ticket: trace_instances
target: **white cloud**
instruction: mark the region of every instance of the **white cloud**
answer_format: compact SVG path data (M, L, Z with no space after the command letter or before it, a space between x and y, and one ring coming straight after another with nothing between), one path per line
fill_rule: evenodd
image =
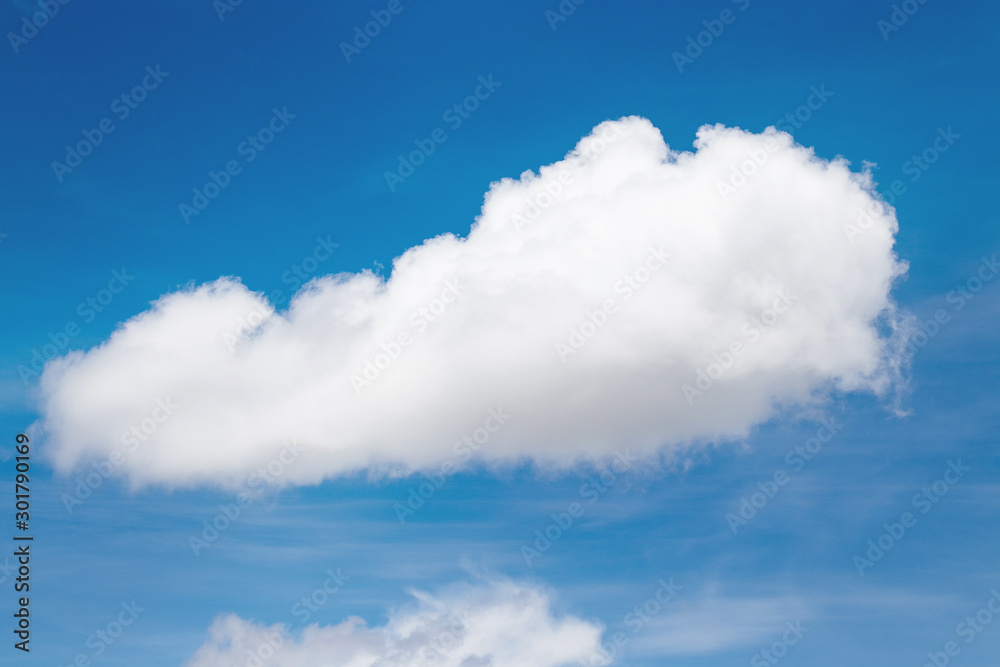
M893 327L891 284L905 269L892 252L897 223L892 209L878 202L868 173L852 173L844 160L824 161L772 128L761 135L715 125L699 129L695 153L671 151L648 120L633 117L601 124L559 163L492 184L480 215L467 238L441 235L401 254L387 280L367 273L320 277L295 296L287 312L275 313L264 297L231 278L165 296L122 326L100 347L51 362L43 374L40 424L49 454L61 471L119 449L126 453L117 468L137 483L236 485L279 453L282 441L295 439L305 450L282 474L283 483L311 483L352 470L424 470L472 451L454 444L488 422L488 410L501 408L511 416L478 452L487 461L524 459L559 466L606 457L619 447L651 455L697 440L739 438L781 409L819 402L833 391L887 392L898 357L880 326ZM149 434L140 425L154 415L158 399L170 399L178 408ZM139 446L124 447L123 432L135 426L143 434ZM253 316L264 320L246 337L240 327ZM727 355L735 342L742 346L731 364Z
M633 647L637 654L646 655L669 656L713 654L731 650L764 648L782 636L788 628L787 623L794 624L809 616L808 607L796 597L774 597L752 598L723 597L712 591L704 591L697 600L687 601L682 598L674 602L670 612L652 619L635 641ZM801 624L801 629L808 629L808 624Z
M334 626L309 625L295 636L280 624L265 626L231 615L219 616L209 630L210 639L188 660L185 667L225 667L253 664L252 655L270 667L521 667L554 667L588 664L598 649L602 626L571 616L557 618L552 614L550 595L544 590L504 580L484 584L454 587L438 596L413 591L417 603L391 612L386 626L370 627L361 619L353 616Z

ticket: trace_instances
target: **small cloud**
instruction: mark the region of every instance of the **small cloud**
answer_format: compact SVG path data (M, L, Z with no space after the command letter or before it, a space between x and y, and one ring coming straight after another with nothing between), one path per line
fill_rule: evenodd
M522 667L557 667L582 664L599 650L602 626L571 616L556 617L552 611L549 591L505 579L475 584L455 586L437 595L413 591L414 603L389 612L386 625L372 627L359 617L351 617L336 625L324 626L313 624L294 634L283 624L265 626L231 614L218 617L209 629L209 640L185 663L185 667L228 667L246 662L248 654L266 657L265 663L277 667L370 667L410 667L414 665L453 665L463 667L483 667L506 665Z
M634 643L635 653L643 655L668 656L712 654L734 649L751 649L762 646L781 636L787 628L786 623L800 621L807 616L808 609L802 601L794 597L733 598L707 593L697 600L689 602L678 599L670 613L653 619Z

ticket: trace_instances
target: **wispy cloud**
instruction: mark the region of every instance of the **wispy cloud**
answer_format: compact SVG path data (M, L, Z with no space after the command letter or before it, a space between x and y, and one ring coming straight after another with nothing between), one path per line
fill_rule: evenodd
M801 598L792 596L758 597L728 597L710 589L701 593L694 599L679 597L669 612L651 620L648 627L633 642L634 652L644 655L670 656L712 654L740 648L752 649L775 636L780 636L786 629L785 623L804 619L810 612L810 608Z
M209 630L210 637L185 665L189 667L230 667L234 664L245 664L250 654L275 667L313 667L320 664L336 667L408 667L419 664L461 665L467 667L514 665L521 667L556 667L581 664L598 649L602 626L571 616L555 616L549 591L504 579L454 586L436 595L412 590L414 603L390 611L386 625L372 627L356 616L332 626L309 625L295 637L282 622L268 627L231 614L218 617Z

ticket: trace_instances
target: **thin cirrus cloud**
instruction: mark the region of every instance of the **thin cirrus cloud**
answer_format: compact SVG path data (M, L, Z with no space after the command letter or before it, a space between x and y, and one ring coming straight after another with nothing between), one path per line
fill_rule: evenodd
M334 626L309 625L295 636L282 624L267 626L229 614L218 617L209 629L209 638L186 663L184 667L229 667L235 664L249 664L250 656L272 667L409 667L413 665L451 665L466 667L554 667L589 664L598 653L603 626L570 615L558 617L552 613L549 591L505 579L471 585L455 586L439 595L416 591L414 604L391 611L386 625L370 627L361 619L353 616Z
M713 654L724 651L747 650L768 647L773 640L780 639L790 627L802 634L808 632L810 623L804 623L802 618L809 618L812 612L805 602L795 597L731 598L718 595L712 591L704 591L699 598L690 602L681 599L669 613L652 618L642 634L634 640L632 647L636 654L651 656L689 656ZM794 633L788 637L798 639Z
M56 467L63 471L107 456L135 484L240 486L255 469L272 464L284 484L309 484L359 469L392 474L460 465L473 455L491 464L526 460L557 467L605 459L624 447L641 456L664 455L692 442L740 438L780 410L817 405L834 392L859 391L884 396L898 385L900 322L889 291L907 266L894 255L895 212L879 200L869 172L853 173L844 159L824 160L773 127L758 134L719 125L699 128L694 152L672 151L648 119L630 117L601 123L560 162L491 184L480 215L466 238L446 234L409 249L395 260L388 280L369 272L323 276L304 287L282 313L234 277L166 295L122 325L101 346L52 361L41 378L41 432ZM274 465L285 441L295 441L301 453L292 463Z

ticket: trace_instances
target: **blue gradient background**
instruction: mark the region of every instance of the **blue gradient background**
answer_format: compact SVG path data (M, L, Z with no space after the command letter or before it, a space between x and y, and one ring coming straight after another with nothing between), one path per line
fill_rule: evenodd
M808 606L806 637L781 660L786 665L922 665L1000 585L997 281L990 282L957 313L945 297L1000 248L996 212L997 4L929 0L886 41L876 24L894 11L889 2L752 2L744 12L731 2L585 2L553 31L544 14L558 2L411 2L348 64L337 45L386 3L242 3L220 21L210 0L165 2L69 2L18 53L0 44L3 121L0 138L0 258L1 452L12 455L15 435L37 418L32 385L17 370L72 320L82 327L69 349L89 349L167 290L234 274L255 291L291 290L281 276L313 251L318 235L341 244L319 273L386 267L406 248L445 231L466 235L491 181L558 160L599 121L632 114L649 117L673 148L690 149L698 126L717 122L759 131L805 103L813 85L835 93L793 136L821 157L873 162L880 189L900 178L898 253L911 267L894 295L923 321L944 307L953 319L915 356L909 418L896 418L869 396L841 396L828 410L844 429L736 536L724 516L784 464L785 453L814 434L818 425L775 420L743 443L706 448L665 476L627 476L529 568L518 550L572 501L593 471L579 470L551 480L524 468L501 477L478 470L454 476L403 526L392 509L420 479L372 483L360 476L282 492L256 503L202 556L193 556L187 539L231 497L217 491L148 489L134 493L112 479L69 516L59 498L77 485L44 464L45 442L35 443L33 492L32 653L26 658L11 649L12 579L0 570L1 664L64 665L88 650L86 637L112 620L121 602L135 600L147 611L94 665L178 665L203 643L214 615L229 611L266 623L293 622L291 605L323 583L326 568L341 568L351 580L311 620L326 624L356 614L377 625L413 586L432 589L481 569L554 587L560 609L624 630L623 617L655 592L658 579L672 577L694 601L708 587L734 598L798 595ZM851 559L911 506L911 498L959 458L973 469L876 565L860 577ZM236 145L268 122L273 107L287 107L297 118L187 226L177 209L236 153ZM111 101L140 82L146 66L160 65L170 76L61 183L49 166L109 112ZM771 639L689 656L654 655L634 639L620 665L745 665L784 630L778 623ZM449 139L393 193L382 175L436 127L446 127ZM670 56L728 6L737 19L681 74ZM447 129L441 114L489 75L503 83L459 129ZM903 166L948 126L962 136L919 180L911 181ZM136 279L89 323L76 309L124 266ZM993 665L1000 643L1000 619L985 628L952 664ZM33 8L26 0L0 8L0 31L13 31ZM1 465L2 512L12 511L13 461Z

